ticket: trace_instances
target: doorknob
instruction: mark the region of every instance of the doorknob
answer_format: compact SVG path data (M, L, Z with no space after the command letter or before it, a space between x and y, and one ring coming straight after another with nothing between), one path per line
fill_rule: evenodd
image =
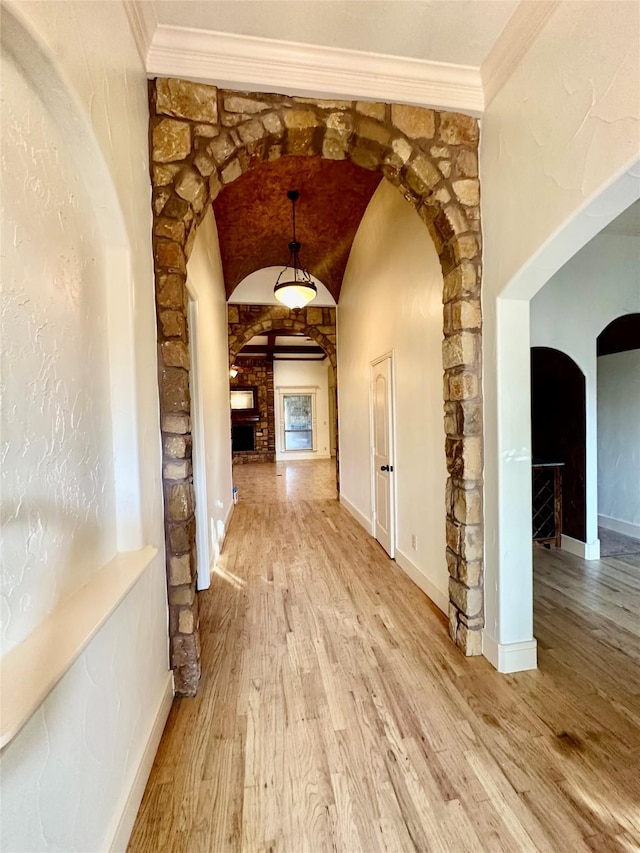
M392 472L393 470L393 466L391 465L384 465L380 467L381 472L382 471L387 471Z

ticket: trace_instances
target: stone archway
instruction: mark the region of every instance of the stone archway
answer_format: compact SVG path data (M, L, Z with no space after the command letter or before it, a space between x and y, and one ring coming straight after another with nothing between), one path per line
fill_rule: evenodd
M336 351L336 309L332 307L307 306L306 308L293 310L280 306L230 305L228 311L229 345L229 362L231 366L241 348L255 336L282 329L303 333L316 342L325 352L335 373L337 368ZM335 399L335 419L333 424L336 462L336 487L339 492L340 485L338 436L338 407Z
M267 333L273 330L288 329L309 335L325 352L335 370L336 367L336 309L329 307L309 307L291 310L277 306L229 306L229 356L231 364L242 348L252 337Z
M190 465L191 445L188 339L185 304L186 265L200 220L221 189L259 163L285 156L319 156L335 160L349 159L362 168L379 171L412 203L427 227L440 257L444 280L443 392L448 478L445 507L449 593L450 635L465 654L480 654L483 617L481 330L480 285L481 243L477 151L479 132L477 120L468 116L403 105L345 101L321 101L268 94L251 94L220 90L213 86L172 79L159 79L150 83L150 97L155 270L158 324L161 414L165 461L184 460L181 480L164 478L172 666L179 695L195 694L200 673L197 617L194 504Z

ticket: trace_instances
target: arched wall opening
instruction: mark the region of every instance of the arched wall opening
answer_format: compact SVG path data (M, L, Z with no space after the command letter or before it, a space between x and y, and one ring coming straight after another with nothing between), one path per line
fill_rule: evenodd
M531 347L531 398L532 454L534 463L561 463L562 499L562 514L561 527L562 533L575 539L584 541L586 526L586 415L585 376L575 362L567 355L557 350L543 347Z
M509 672L537 667L536 642L533 635L533 570L531 544L532 516L531 491L531 343L550 345L568 351L587 377L586 543L581 555L586 559L598 558L597 526L596 415L595 383L597 330L590 328L588 335L576 315L594 301L592 291L557 309L553 322L542 326L542 334L532 341L532 315L535 299L542 298L543 287L589 244L595 248L585 272L592 274L596 266L604 267L619 252L613 244L607 251L599 251L596 242L589 243L639 197L638 163L635 159L587 202L540 249L495 298L495 310L485 314L485 328L494 343L495 374L491 377L491 406L485 401L486 440L485 451L493 463L485 471L487 522L485 564L488 572L485 602L487 608L484 647L486 656L500 671ZM606 273L594 287L604 300L603 315L615 316L620 310L607 302ZM555 329L571 330L579 351L558 344ZM636 288L631 300L640 298Z
M7 576L7 619L4 626L5 651L22 641L57 607L92 578L118 552L132 551L143 547L136 386L131 249L120 203L107 164L81 103L42 44L14 10L2 8L2 28L5 140L2 153L14 166L3 173L3 228L11 229L12 252L6 254L3 354L12 364L6 371L3 432L7 470L13 471L3 495L9 519L4 543L7 566L22 567L14 580Z
M124 48L100 51L99 32L114 21L109 8L90 15L3 3L1 11L2 71L3 389L3 539L2 652L3 707L0 737L2 748L2 847L41 849L52 838L62 849L118 846L119 818L152 724L158 717L158 699L167 713L173 693L167 671L166 610L159 487L158 399L153 372L146 374L154 352L151 260L146 247L151 223L143 167L147 139L143 76ZM62 790L68 803L83 803L81 820L59 804ZM87 52L81 69L75 62L80 45ZM65 49L59 48L63 16Z
M536 668L537 658L534 637L531 538L530 349L530 300L577 251L639 197L640 167L636 140L640 108L637 67L638 13L631 5L620 4L615 18L606 4L558 4L509 77L486 104L482 119L481 165L484 251L483 308L485 455L485 608L484 653L502 672ZM613 61L594 64L593 58L605 42ZM559 62L549 64L560 43L564 46ZM563 319L573 322L571 313Z
M322 349L335 377L336 361L336 308L327 306L290 310L276 305L229 305L229 362L240 372L231 381L231 387L255 383L249 378L254 372L256 381L262 376L262 388L258 384L258 395L262 394L261 410L267 417L268 441L262 441L262 451L256 449L245 458L234 455L234 461L276 461L280 447L277 434L279 422L276 380L275 359L252 362L238 357L244 348L253 338L271 334L275 336L297 334L306 335ZM338 411L335 405L332 412L333 420L328 426L333 435L333 442L337 448L338 424ZM339 489L339 459L336 451L336 484ZM333 387L335 392L335 378Z
M640 540L640 407L640 313L633 312L616 318L603 329L597 340L597 459L598 477L597 498L598 526L602 557L621 552L619 549L640 551L640 541L637 545L620 537L629 537L633 540Z
M162 78L151 84L151 133L156 289L183 288L186 265L199 224L209 204L222 189L261 161L287 156L316 156L338 160L347 158L362 168L379 171L414 206L433 239L443 272L444 334L442 361L444 371L445 449L449 479L445 503L447 554L450 575L449 608L451 637L467 655L481 653L482 601L482 535L481 502L482 462L480 331L480 220L477 169L478 123L468 116L399 105L321 101L270 95L224 92L212 86ZM172 659L177 691L185 696L195 693L199 677L199 658L194 537L186 531L180 552L168 549L167 564L172 625L180 624L180 611L191 611L190 632L175 631L171 639ZM167 337L165 328L159 327L161 411L164 443L171 442L170 424L176 415L188 417L190 408L186 325L176 322L177 334ZM167 530L190 529L195 501L190 476L181 481L164 482ZM185 455L190 453L190 441L183 441Z

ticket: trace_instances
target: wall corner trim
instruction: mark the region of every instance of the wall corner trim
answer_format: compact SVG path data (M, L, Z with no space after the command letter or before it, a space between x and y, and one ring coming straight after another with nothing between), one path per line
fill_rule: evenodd
M534 3L521 3L514 13L482 64L481 70L486 108L511 76L529 47L560 4L559 0L538 0Z
M501 644L491 637L485 628L483 632L483 656L500 672L504 674L537 669L537 642L535 638L531 640L512 643Z
M144 746L131 783L124 792L122 806L116 819L116 828L110 835L112 841L103 847L111 853L125 853L145 789L173 701L174 692L172 671L168 671L166 679L146 742Z
M144 2L137 0L121 0L123 5L134 40L144 67L146 68L148 55L155 31L158 25L156 14L152 3Z
M341 493L339 497L339 502L356 521L366 530L368 534L372 535L372 520L368 518L362 513Z
M407 575L424 593L436 607L446 615L448 612L449 598L447 593L442 592L402 551L396 545L395 554L395 560L398 565Z
M595 560L600 559L600 541L597 539L591 542L584 542L562 533L561 540L561 549L581 558L586 561Z

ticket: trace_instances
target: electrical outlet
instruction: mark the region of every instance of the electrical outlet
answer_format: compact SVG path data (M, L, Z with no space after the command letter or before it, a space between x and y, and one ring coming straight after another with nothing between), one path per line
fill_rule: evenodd
M411 546L413 550L417 550L417 538L416 534L412 534L411 539Z

